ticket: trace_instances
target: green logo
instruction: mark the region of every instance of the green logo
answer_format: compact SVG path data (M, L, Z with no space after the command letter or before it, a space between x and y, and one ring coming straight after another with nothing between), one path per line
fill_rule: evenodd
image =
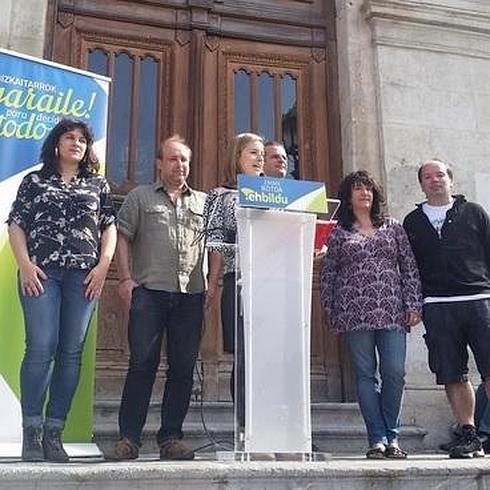
M241 188L241 191L245 196L248 200L254 193L255 195L255 191L253 189L247 188Z
M246 188L242 187L240 190L243 194L248 202L251 202L261 204L274 204L278 205L282 207L288 205L289 201L287 197L283 196L281 192L276 193L264 191L260 192L250 188Z

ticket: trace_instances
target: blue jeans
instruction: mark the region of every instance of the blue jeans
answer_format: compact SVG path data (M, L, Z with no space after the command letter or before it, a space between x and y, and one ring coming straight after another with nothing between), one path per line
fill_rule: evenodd
M397 441L399 431L401 407L404 385L406 349L406 334L398 330L390 330L382 329L369 331L352 331L344 333L343 337L349 350L355 374L358 399L362 415L366 425L369 444L374 444L380 442L387 444ZM377 358L378 353L379 363L379 370Z
M490 436L490 404L485 388L485 383L481 383L478 387L476 394L475 421L475 425L477 426L479 433L481 433Z
M141 445L141 434L145 423L153 386L160 361L160 356L163 336L166 331L166 346L168 367L166 383L161 408L161 427L157 435L158 445L170 439L179 439L183 438L182 427L189 406L193 383L193 372L197 357L201 335L203 312L203 293L191 294L151 290L139 285L133 292L129 317L128 334L130 353L129 367L124 386L119 414L119 422L120 436L128 438L137 445Z
M90 301L85 298L85 287L82 283L89 271L76 269L65 269L57 267L49 267L44 270L48 277L43 283L44 291L40 296L24 296L19 288L19 294L24 316L26 339L26 347L20 373L21 389L21 403L24 427L41 426L43 422L43 411L48 391L49 398L46 410L46 426L63 428L80 376L81 355L89 324L95 305L95 300Z

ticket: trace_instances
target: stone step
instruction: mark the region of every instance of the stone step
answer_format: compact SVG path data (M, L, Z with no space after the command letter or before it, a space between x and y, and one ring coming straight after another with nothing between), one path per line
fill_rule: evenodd
M313 441L322 451L337 453L363 453L366 449L366 431L357 403L313 403L312 408L312 421ZM233 409L231 403L221 402L207 402L202 405L198 403L192 403L184 424L185 440L190 447L201 448L206 451L223 450L231 448L233 443ZM102 450L109 449L118 438L117 416L119 401L111 400L97 401L96 407L94 435L97 443ZM156 402L151 402L147 420L142 437L141 453L153 453L159 451L154 438L159 427L160 415L160 405ZM427 431L421 427L410 425L404 425L400 428L403 447L410 451L424 451L423 440Z
M311 407L312 421L312 425L362 425L363 421L357 403L313 403ZM185 423L187 424L200 423L203 416L208 426L220 425L224 424L228 425L233 423L233 407L231 403L227 402L192 402L189 408ZM116 423L120 400L102 400L96 402L96 424L100 425ZM158 425L160 420L160 402L152 401L149 408L147 419L147 424L153 425L154 424Z
M346 454L350 453L363 454L367 448L366 432L364 426L344 426L342 427L329 427L313 430L313 441L316 447L322 452L337 454ZM208 434L200 427L185 427L185 440L187 445L195 450L207 452L229 450L233 447L233 432L231 428L208 430ZM402 426L400 430L400 436L403 448L410 452L420 452L424 451L423 439L427 433L425 429L417 426ZM96 443L103 452L111 448L118 438L117 430L102 430L96 429L94 435ZM145 427L142 437L142 445L141 452L145 454L157 453L158 449L155 439L155 434L158 427L152 428Z
M432 489L449 490L490 488L490 475L488 457L471 460L451 460L445 455L411 455L410 459L401 461L391 460L375 461L356 456L339 456L319 462L275 462L271 461L243 462L224 462L198 460L186 462L157 461L155 457L120 463L110 463L99 461L74 461L69 464L39 464L11 462L0 465L0 485L1 489L24 490L79 490L83 489L130 490L138 489L153 490L161 489L184 490L196 489L203 490L274 490L297 489L348 490L378 489L383 490L409 490Z

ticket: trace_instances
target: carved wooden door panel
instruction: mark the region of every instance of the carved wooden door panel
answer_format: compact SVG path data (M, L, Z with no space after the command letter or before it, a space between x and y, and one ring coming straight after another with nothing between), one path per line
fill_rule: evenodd
M184 126L186 122L188 93L187 81L189 49L175 41L175 29L165 29L148 26L144 31L134 22L109 21L84 15L69 15L61 10L58 15L54 39L53 56L55 60L112 77L109 111L109 122L106 171L117 207L121 204L126 193L137 185L154 182L155 176L155 156L159 141L173 132L176 126ZM116 266L112 264L100 303L97 348L96 387L98 397L118 399L121 392L128 362L127 328L128 313L117 293L118 280ZM163 376L158 376L157 384L162 382Z
M203 113L217 114L217 125L203 125L203 140L216 142L215 157L218 164L214 169L215 175L207 173L206 177L218 182L227 161L230 143L234 135L241 132L250 131L260 134L267 140L283 141L288 154L289 177L324 181L329 183L337 177L329 159L329 144L327 127L328 113L326 65L326 51L268 43L218 38L212 36L206 38L203 44L204 73L206 96L203 100ZM326 330L319 300L318 274L320 263L316 262L315 267L312 320L312 396L315 401L342 401L345 397L350 377L342 360L343 352L338 338ZM218 373L219 397L227 397L227 357L218 350L213 356L218 365L215 369ZM218 337L215 328L210 328L213 333L211 343Z
M107 172L117 203L136 185L154 180L154 157L159 140L177 132L188 140L193 151L190 180L192 187L206 190L221 182L231 140L236 132L253 131L262 134L265 138L283 141L288 151L290 178L324 180L333 193L341 175L336 75L335 42L333 34L333 0L251 0L245 9L239 1L181 0L169 2L153 0L142 2L127 0L51 0L54 32L50 54L54 60L107 75L113 79L109 112ZM99 311L96 384L98 398L119 398L127 366L127 314L117 295L117 272L113 266L110 271ZM315 401L342 401L350 397L350 377L338 339L326 331L318 298L318 264L315 264L312 320L312 393ZM206 316L199 367L204 374L205 399L211 401L229 400L228 380L232 359L222 351L219 311L210 311ZM292 32L289 27L299 15L305 15L305 27L296 27L298 39L289 41ZM267 22L257 14L269 11Z

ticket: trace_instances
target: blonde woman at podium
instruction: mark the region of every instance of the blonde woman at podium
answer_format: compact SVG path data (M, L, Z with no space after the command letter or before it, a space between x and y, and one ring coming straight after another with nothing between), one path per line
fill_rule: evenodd
M80 120L62 119L48 135L41 149L42 168L26 175L21 183L8 219L10 243L19 269L18 280L19 297L23 312L26 336L26 348L20 372L21 398L23 433L22 460L28 461L68 462L68 456L63 447L61 437L67 415L79 381L81 356L91 316L102 289L116 245L115 217L107 179L98 174L99 162L92 148L93 137L87 125ZM46 397L49 401L44 411Z
M366 457L372 459L405 459L407 455L398 444L401 407L404 387L406 348L406 335L420 320L422 306L419 273L408 239L403 228L396 220L384 216L382 189L366 171L361 170L349 174L341 184L339 191L341 202L338 214L338 225L332 233L322 267L320 284L321 298L331 328L340 333L349 351L354 370L359 406L366 425L369 445Z
M208 288L206 299L206 308L212 306L217 300L221 284L223 288L221 299L221 312L223 335L223 350L228 353L235 353L236 286L235 261L236 235L237 231L236 210L238 200L237 183L237 174L256 176L262 175L264 162L264 140L258 135L251 133L243 133L235 136L230 155L225 171L225 177L223 185L209 191L204 208L204 212L209 263ZM239 400L235 400L235 365L238 378L236 390L237 396L241 396L244 388L243 355L243 342L239 342L230 382L231 395L237 405L238 421L239 426L244 426L243 405ZM237 322L240 330L241 323Z

